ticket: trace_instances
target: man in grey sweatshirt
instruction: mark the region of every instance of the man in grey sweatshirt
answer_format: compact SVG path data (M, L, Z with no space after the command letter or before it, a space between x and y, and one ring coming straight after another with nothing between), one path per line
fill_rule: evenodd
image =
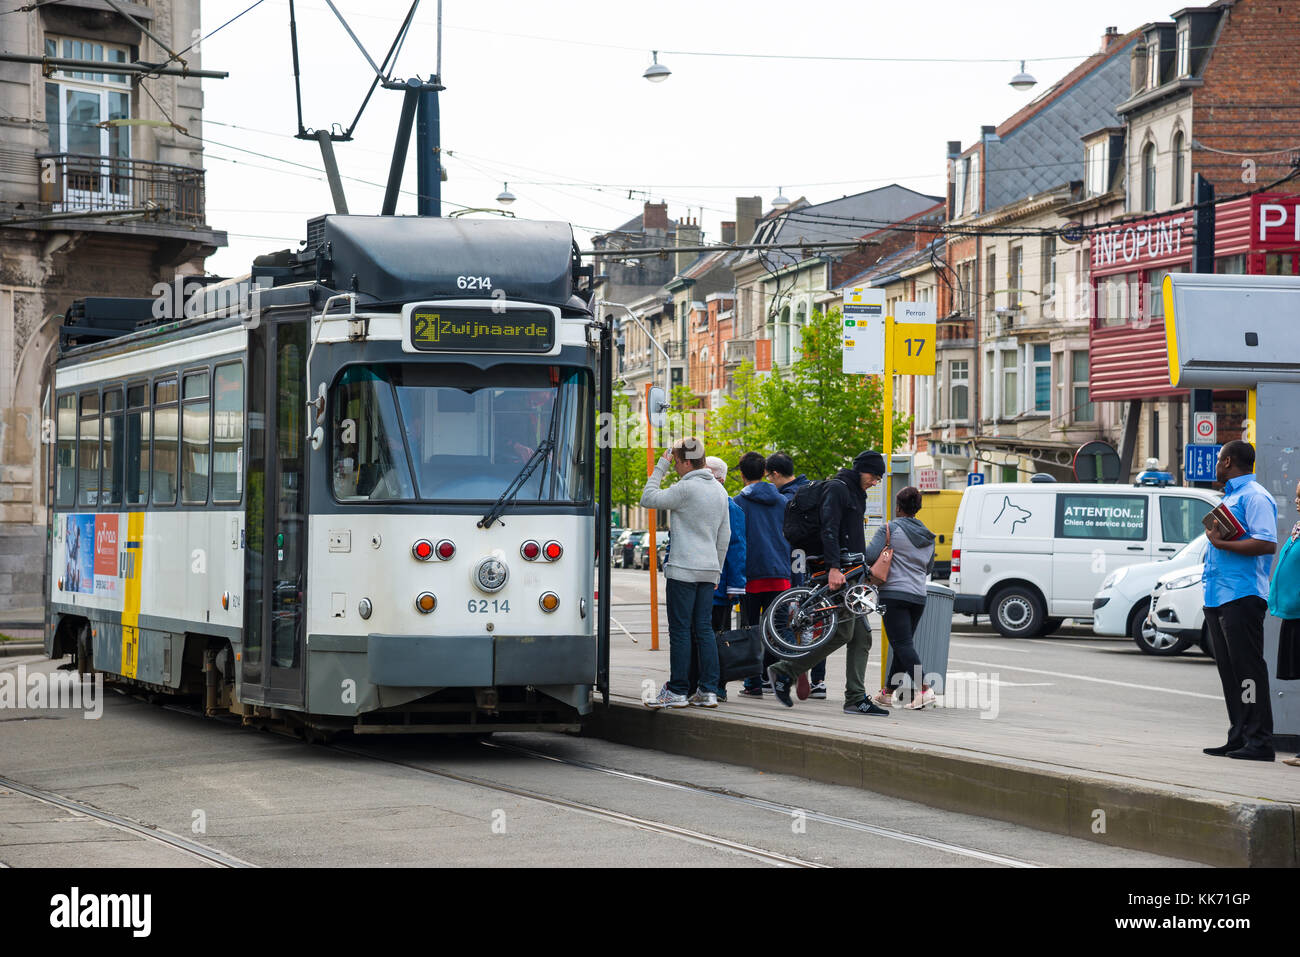
M695 438L681 439L663 454L648 480L639 504L646 508L671 510L671 546L665 569L670 649L670 679L656 698L646 704L651 707L717 706L719 666L711 619L713 593L720 576L730 538L728 495L706 466L703 442ZM698 655L700 675L696 693L687 701L693 641ZM681 479L667 490L659 488L670 465Z

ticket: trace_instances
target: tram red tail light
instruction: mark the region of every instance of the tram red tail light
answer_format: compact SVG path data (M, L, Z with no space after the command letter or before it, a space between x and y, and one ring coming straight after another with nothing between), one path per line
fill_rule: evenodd
M424 561L430 560L434 553L434 546L429 540L421 539L415 542L412 547L412 554L417 560Z
M456 547L453 542L444 539L437 544L437 554L440 559L445 561L451 559L454 555L456 551Z
M547 561L555 561L559 559L563 553L563 547L556 541L550 541L545 544L543 551Z
M530 540L523 543L520 550L522 557L529 561L535 561L541 554L541 547L538 542Z

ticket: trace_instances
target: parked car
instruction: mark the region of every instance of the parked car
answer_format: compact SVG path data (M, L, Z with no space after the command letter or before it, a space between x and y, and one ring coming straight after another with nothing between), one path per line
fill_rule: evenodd
M1180 654L1193 644L1197 644L1208 656L1213 654L1204 620L1203 597L1203 562L1196 565L1173 570L1160 577L1152 594L1150 622L1166 641L1164 650L1151 653L1169 656Z
M648 533L642 536L635 549L634 568L649 570L650 565L648 539ZM658 568L662 568L664 551L669 539L669 534L668 530L656 531L656 540L657 546L656 551L658 558Z
M1219 500L1213 492L1193 488L1064 483L999 483L970 487L964 492L954 532L950 583L956 592L955 612L969 614L989 614L996 629L1005 637L1030 637L1052 633L1065 618L1092 619L1092 599L1109 571L1176 553L1202 531L1201 519Z
M1177 654L1168 650L1175 642L1169 635L1159 632L1149 620L1151 611L1151 597L1158 581L1172 570L1199 565L1203 560L1207 544L1207 538L1202 533L1168 559L1123 567L1109 573L1093 600L1093 632L1099 635L1129 635L1144 653L1155 655Z
M620 537L612 554L615 563L618 567L625 568L633 567L636 546L648 535L648 530L626 530Z

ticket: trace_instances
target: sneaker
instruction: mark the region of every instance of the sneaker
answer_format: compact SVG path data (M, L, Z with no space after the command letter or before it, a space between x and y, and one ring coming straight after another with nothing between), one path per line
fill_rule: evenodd
M844 713L848 714L872 716L889 716L891 712L879 707L869 700L865 699L855 705L845 704L843 708Z
M767 693L772 693L773 689L773 683L769 678L765 677L764 678L761 685L762 690Z
M825 681L812 683L809 695L812 699L826 700L827 696L827 689Z
M796 683L796 694L799 700L807 700L811 691L811 687L807 672L799 674Z
M661 689L657 697L645 703L647 707L654 709L663 708L681 708L689 706L687 696L671 692L665 684Z
M709 708L716 708L718 705L718 699L715 693L704 692L697 690L687 701L688 705Z
M793 703L790 693L793 680L774 671L774 668L768 668L768 674L772 684L773 694L780 703L788 708L793 707Z
M751 687L745 686L739 693L743 696L761 698L764 693L762 687Z
M727 693L721 691L716 694L716 699L718 703L726 703L727 699Z
M889 689L885 688L875 693L870 696L870 700L875 704L882 707L888 707L893 704L898 703L894 701L894 695Z

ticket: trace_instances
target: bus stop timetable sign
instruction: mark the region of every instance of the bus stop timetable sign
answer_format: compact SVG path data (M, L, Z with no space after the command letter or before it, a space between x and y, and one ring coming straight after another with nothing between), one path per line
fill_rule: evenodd
M431 352L487 352L544 354L551 352L555 343L556 318L550 311L542 309L513 309L498 313L481 308L447 307L432 304L412 308L409 313L409 335L411 347L416 351Z

